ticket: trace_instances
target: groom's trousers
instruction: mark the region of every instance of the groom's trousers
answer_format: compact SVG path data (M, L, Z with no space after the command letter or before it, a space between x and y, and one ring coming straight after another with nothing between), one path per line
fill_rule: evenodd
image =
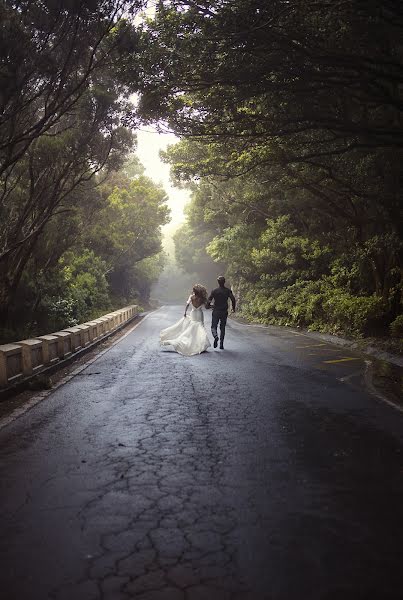
M223 342L225 335L225 331L228 314L228 311L222 311L213 309L212 315L211 330L213 337L218 337L217 329L219 323L220 327L220 341Z

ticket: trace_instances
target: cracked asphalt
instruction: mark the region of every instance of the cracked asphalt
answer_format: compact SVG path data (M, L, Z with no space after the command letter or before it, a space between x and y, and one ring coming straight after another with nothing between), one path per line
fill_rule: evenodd
M0 432L0 596L6 600L283 600L401 600L403 596L403 414L368 393L361 383L364 361L342 350L305 343L293 333L229 323L225 351L211 349L203 355L186 358L158 346L158 331L179 319L182 307L165 307L149 315L135 330L61 388Z

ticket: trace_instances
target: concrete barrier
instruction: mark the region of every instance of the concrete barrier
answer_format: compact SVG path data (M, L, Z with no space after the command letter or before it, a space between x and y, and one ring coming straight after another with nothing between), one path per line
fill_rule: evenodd
M46 366L54 364L58 362L60 358L59 351L59 338L55 335L44 335L37 338L42 341L43 359Z
M82 348L81 337L81 331L78 327L74 326L74 327L67 328L62 331L64 331L71 334L72 352L76 352Z
M73 344L72 340L73 334L66 331L60 331L52 334L53 336L57 337L58 341L58 355L60 359L64 359L69 357L73 352Z
M77 328L81 330L81 346L84 347L88 346L90 343L90 326L86 324L79 324L81 325L77 325Z
M116 315L110 313L104 316L108 319L109 327L109 331L113 331L117 326L117 320Z
M22 353L22 347L16 344L8 344L0 346L0 386L3 387L16 382L23 378Z
M61 361L68 359L81 350L92 345L105 338L138 315L138 308L135 304L113 312L91 321L50 334L40 336L36 338L19 341L11 344L0 345L0 389L7 388L44 370Z
M104 335L110 331L110 320L107 316L103 316L96 320L101 323L102 336L103 335Z
M22 347L22 359L23 375L26 377L36 373L45 367L43 352L43 341L36 339L27 339L16 343Z
M92 321L84 323L84 325L88 325L89 329L89 335L90 343L98 339L99 335L99 324L95 321Z

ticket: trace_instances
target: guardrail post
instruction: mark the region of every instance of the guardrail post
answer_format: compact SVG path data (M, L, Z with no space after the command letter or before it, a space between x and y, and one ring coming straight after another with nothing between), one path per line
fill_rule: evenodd
M116 312L112 313L110 313L106 315L105 316L109 319L110 323L110 330L113 330L117 328L119 324L119 321L118 316Z
M30 375L36 372L44 367L43 346L43 342L38 339L28 339L17 342L22 348L22 360L23 374L26 376Z
M58 338L58 353L60 360L68 357L72 354L73 350L73 342L72 340L73 334L69 332L65 331L61 331L51 334Z
M43 348L43 360L45 365L49 365L53 364L59 360L59 338L55 334L51 335L46 335L40 336L37 338L43 342L42 350Z
M82 348L82 336L81 331L78 327L74 326L75 327L70 327L63 330L64 331L69 333L73 336L71 338L72 340L72 351L75 352Z
M80 324L76 326L76 328L81 330L81 346L83 347L87 346L90 342L90 326L87 324Z
M105 335L110 329L110 321L108 317L104 316L97 319L97 322L101 322L102 324L102 335Z
M23 377L22 358L22 347L16 344L7 344L3 345L0 345L0 386L4 387L11 383L20 379Z
M89 334L90 342L95 341L99 336L99 324L95 321L90 321L83 324L89 326Z

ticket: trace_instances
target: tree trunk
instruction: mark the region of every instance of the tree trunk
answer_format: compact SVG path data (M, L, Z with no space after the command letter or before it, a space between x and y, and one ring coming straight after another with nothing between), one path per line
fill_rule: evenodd
M383 294L383 283L382 278L379 267L375 259L370 259L370 262L373 279L374 286L375 290L375 294L378 296L382 296Z
M11 291L10 284L9 280L7 276L7 269L5 264L0 262L0 328L4 328L8 325L9 321L9 309L11 302Z

